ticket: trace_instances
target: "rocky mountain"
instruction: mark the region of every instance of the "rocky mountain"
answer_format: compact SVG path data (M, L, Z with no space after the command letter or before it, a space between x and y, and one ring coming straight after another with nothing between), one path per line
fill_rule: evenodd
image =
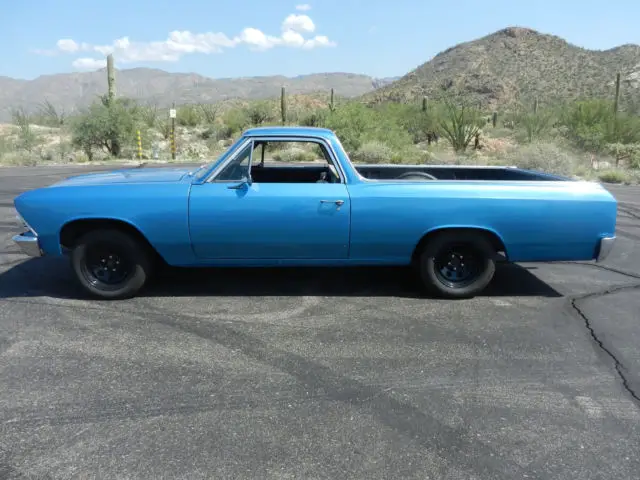
M442 52L396 81L363 96L364 101L373 103L386 100L415 101L425 96L436 99L444 95L461 94L472 101L487 106L508 104L519 98L524 101L532 101L536 97L542 103L552 104L560 100L591 96L608 96L613 99L616 73L620 72L622 81L621 94L626 102L638 102L640 94L640 46L628 44L602 51L589 50L571 44L559 37L542 33L528 28L509 27L473 41L458 44Z
M193 73L170 73L159 69L143 68L116 70L117 94L167 108L173 101L177 104L214 102L231 98L257 99L279 95L282 86L286 86L289 94L302 94L335 89L336 94L345 97L355 97L385 85L398 78L380 79L358 74L344 73L322 73L294 77L276 76L213 79ZM21 80L0 76L0 122L9 120L11 109L22 107L29 111L35 111L46 99L57 109L69 112L88 105L107 90L107 77L105 69L92 72L44 75L32 80Z

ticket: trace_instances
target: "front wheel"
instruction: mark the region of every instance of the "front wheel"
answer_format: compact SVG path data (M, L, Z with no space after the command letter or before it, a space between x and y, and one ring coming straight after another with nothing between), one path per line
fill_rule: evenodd
M444 232L436 235L427 242L422 251L419 258L419 271L423 283L429 291L439 296L447 298L467 298L479 294L491 281L495 272L495 250L485 236L471 232Z
M93 296L104 299L121 299L133 297L144 285L151 272L152 264L151 258L146 249L139 241L129 234L119 230L109 229L102 229L88 232L79 239L71 253L71 264L77 279L83 288Z

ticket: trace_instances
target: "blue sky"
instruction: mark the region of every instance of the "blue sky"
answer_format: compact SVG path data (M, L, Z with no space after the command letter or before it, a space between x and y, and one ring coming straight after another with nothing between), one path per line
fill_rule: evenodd
M560 36L575 44L589 48L605 49L626 43L640 44L640 0L605 2L590 0L497 0L485 1L459 0L322 0L293 2L284 0L110 0L111 10L106 11L106 3L75 0L33 0L22 3L4 0L0 38L0 75L31 79L44 74L96 69L103 63L106 53L113 50L117 68L145 66L180 72L194 72L213 77L232 77L283 74L289 76L320 72L354 72L380 77L402 75L452 45L477 38L508 26L524 26Z

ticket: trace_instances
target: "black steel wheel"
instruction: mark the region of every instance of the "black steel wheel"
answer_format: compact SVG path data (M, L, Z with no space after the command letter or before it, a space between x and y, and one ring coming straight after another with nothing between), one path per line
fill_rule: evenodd
M72 250L71 257L72 267L80 284L92 295L105 299L119 299L132 297L143 287L151 271L152 264L150 256L144 245L131 235L123 231L112 229L90 231L81 237Z
M460 298L473 296L481 292L490 282L494 276L496 252L491 243L483 233L470 231L452 231L436 234L427 241L422 250L419 260L420 273L424 285L432 292L440 296L451 298Z

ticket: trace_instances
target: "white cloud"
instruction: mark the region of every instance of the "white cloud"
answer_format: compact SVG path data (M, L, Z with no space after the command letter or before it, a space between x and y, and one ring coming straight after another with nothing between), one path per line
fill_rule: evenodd
M57 48L62 51L72 53L76 52L80 49L80 45L77 44L74 40L70 39L60 39L56 44Z
M82 52L90 52L103 56L113 54L117 63L152 62L176 62L184 55L196 53L209 54L220 53L229 48L244 45L255 51L263 51L279 46L283 47L309 49L336 46L336 43L323 34L308 38L305 36L315 32L316 27L310 16L299 14L291 14L282 21L280 35L269 35L256 28L250 27L244 28L238 35L231 37L219 32L194 33L189 31L171 31L166 40L146 42L134 42L127 36L117 39L108 45L97 45L86 43L79 43L71 39L60 39L56 44L56 53L75 54ZM77 69L95 69L105 67L106 59L86 56L75 60L72 64ZM297 10L309 10L309 5L297 5ZM45 54L52 51L37 50L36 53Z
M282 30L286 31L290 30L302 33L305 32L313 32L315 29L315 25L310 17L306 15L291 14L283 21L282 26Z
M312 8L311 5L307 4L301 4L294 7L299 11L307 11L311 9Z
M73 61L72 64L73 67L80 70L95 70L100 68L104 68L106 65L106 59L98 59L86 57L82 58L79 58Z

